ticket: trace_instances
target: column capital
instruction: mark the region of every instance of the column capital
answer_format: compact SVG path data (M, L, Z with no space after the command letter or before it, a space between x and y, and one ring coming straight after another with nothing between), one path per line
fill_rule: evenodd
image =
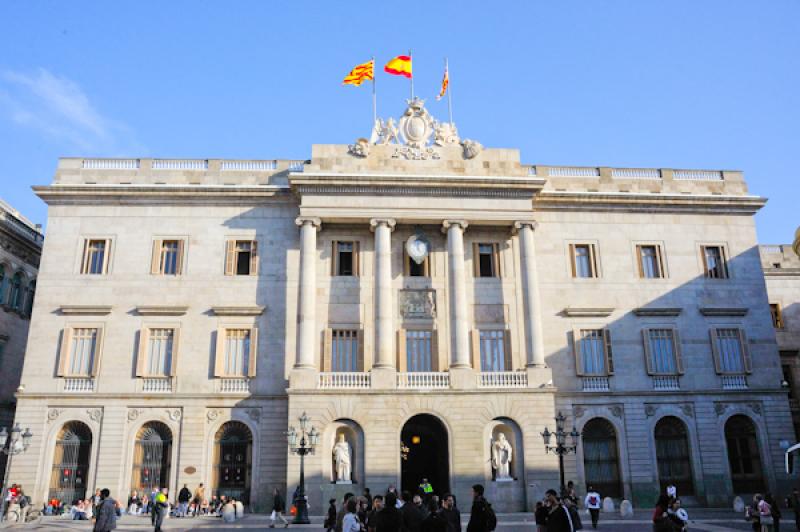
M396 224L396 220L392 218L374 218L370 220L370 230L374 232L377 227L381 225L387 225L391 232L394 230Z
M535 231L539 225L537 221L533 220L521 220L519 221L515 221L512 227L512 234L515 234L524 227L527 226L531 227L532 230Z
M462 230L466 230L469 224L466 220L460 220L454 219L452 220L444 220L442 223L442 233L446 233L449 228L453 226L459 226Z
M295 220L296 226L302 226L306 224L310 224L318 230L321 228L321 219L317 217L299 216Z

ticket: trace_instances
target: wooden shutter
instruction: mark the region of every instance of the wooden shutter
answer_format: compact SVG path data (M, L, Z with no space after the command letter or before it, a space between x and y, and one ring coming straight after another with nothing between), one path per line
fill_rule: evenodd
M729 278L729 274L727 262L727 256L725 246L720 245L719 248L720 251L721 269L722 278L726 279Z
M502 263L501 258L500 243L492 243L493 255L493 277L502 277L503 273Z
M591 270L590 277L594 278L598 278L599 276L597 261L596 256L596 250L594 244L589 244L588 246L590 265Z
M249 275L258 275L259 263L258 244L256 240L252 240L251 243L250 271Z
M184 257L185 249L185 240L182 239L178 240L177 261L176 274L181 275L183 274Z
M356 331L356 336L355 341L357 341L357 371L361 372L365 372L364 348L364 332L363 328Z
M653 375L654 371L652 361L652 355L650 345L650 330L651 329L647 328L642 329L642 333L644 348L644 353L646 370L648 375Z
M603 329L604 349L606 365L606 372L609 376L614 374L613 354L612 348L611 333L608 328Z
M102 274L104 275L109 273L109 266L110 262L112 239L105 239L105 243L103 259Z
M173 334L173 339L172 352L170 362L170 366L168 370L168 375L174 378L177 374L177 365L179 352L180 340L180 329L181 328L177 327L172 328Z
M353 251L352 254L352 266L353 276L358 277L361 275L360 268L360 241L353 241L352 246Z
M322 368L322 372L332 372L332 345L333 337L331 328L326 328L323 332Z
M677 328L672 328L673 339L674 353L676 364L676 370L679 375L683 375L684 371L682 357L682 353L681 342L679 332Z
M403 373L407 371L406 337L406 329L398 329L397 334L397 371Z
M739 337L741 345L743 361L743 365L746 373L749 374L752 372L751 355L750 357L749 347L746 334L744 328L739 328Z
M655 247L657 262L659 268L659 272L658 278L666 278L665 264L663 259L663 255L661 245L656 245Z
M504 330L503 332L504 360L505 371L513 371L513 361L511 347L511 336L510 331Z
M577 277L576 261L575 256L575 244L569 244L569 254L571 269L572 277L575 278Z
M431 330L431 371L436 372L440 371L442 366L440 363L439 353L438 330Z
M431 253L430 249L428 254L425 258L423 264L423 273L425 277L431 277L431 259L432 251Z
M249 356L248 365L248 371L247 376L252 378L256 376L257 364L258 342L258 328L253 326L250 330L250 347L248 355Z
M704 276L706 278L710 277L706 255L706 246L700 246L701 262L703 268Z
M403 246L403 273L404 277L410 277L410 270L411 260L412 260L408 254L404 243Z
M575 360L576 372L576 376L584 376L585 374L582 358L580 351L580 347L579 343L581 336L580 329L574 328L572 332L573 346L573 352Z
M156 275L161 273L161 260L162 240L156 238L153 242L151 262L151 269L150 274Z
M214 377L225 377L225 372L224 365L226 330L227 329L220 327L217 332L217 336L214 367Z
M331 247L332 251L331 256L331 270L330 275L334 276L338 275L338 243L335 239L331 243Z
M474 329L470 331L471 335L472 359L472 365L474 370L479 372L483 370L481 361L480 342L480 329Z
M89 274L89 262L88 257L90 246L90 239L84 239L83 256L81 266L81 274Z
M640 245L636 245L636 256L638 268L639 275L640 279L645 277L643 265L643 261L642 246ZM645 342L646 344L649 342Z
M138 377L144 377L148 375L148 360L149 343L150 331L148 327L142 327L139 334L139 342L137 354L136 375ZM174 341L173 343L173 357L174 355Z
M718 374L723 374L721 365L719 349L717 339L717 328L711 328L709 332L711 344L713 360L715 368L715 372Z
M480 263L479 246L479 242L473 242L472 248L473 250L473 274L475 278L480 277Z
M68 366L70 354L70 349L72 334L72 327L65 327L62 332L62 339L58 365L57 376L62 377L68 376Z
M236 240L228 240L226 244L225 275L227 276L231 276L235 274L236 254Z
M97 335L95 346L95 352L93 353L92 366L90 369L90 375L95 378L99 373L99 368L103 350L103 341L104 331L103 327L96 327Z

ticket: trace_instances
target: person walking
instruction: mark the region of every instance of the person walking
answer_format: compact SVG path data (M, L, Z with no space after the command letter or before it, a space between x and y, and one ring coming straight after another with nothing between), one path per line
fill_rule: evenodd
M193 516L197 516L200 511L202 504L205 499L205 492L204 484L200 483L198 487L194 492L192 501L194 505L195 509Z
M167 494L168 490L167 488L162 488L162 490L155 496L153 508L153 520L154 532L162 532L161 528L164 520L169 510L169 506Z
M452 494L445 494L445 495L442 501L442 507L441 512L447 524L446 532L461 532L461 518L459 510L456 507L454 498Z
M424 518L424 514L418 506L414 504L411 495L408 491L403 491L402 496L405 503L400 510L403 516L403 528L404 532L420 532L422 522Z
M598 523L601 505L601 495L590 485L588 488L587 494L585 498L585 506L589 511L591 517L592 527L596 529Z
M342 532L361 532L361 523L357 514L358 508L358 502L356 497L351 497L346 504L346 512L343 519Z
M395 492L390 491L386 494L384 508L377 512L375 522L375 532L403 532L403 526L404 524L402 512L396 507L397 497Z
M770 506L773 519L773 528L774 532L780 532L780 522L782 515L779 506L775 500L770 492L767 492L764 498L765 502Z
M537 501L535 508L534 514L535 518L535 522L537 526L537 532L546 532L546 527L547 519L549 511L544 501Z
M286 509L286 503L277 486L273 491L273 511L272 509L270 528L274 528L277 520L281 520L284 524L284 528L288 528L289 524L283 515Z
M336 525L336 532L342 532L344 518L347 512L347 504L350 498L354 497L353 493L348 492L343 496L343 500L342 505L337 514Z
M490 532L496 528L496 516L489 503L484 497L484 487L480 484L474 484L472 488L473 503L472 503L470 519L467 526L467 532Z
M100 498L100 503L96 506L95 520L93 532L109 532L116 529L117 513L117 503L114 499L110 497L110 491L106 489L99 490Z
M373 497L371 509L367 514L364 524L366 528L367 532L375 532L377 518L377 514L383 509L384 505L384 499L382 495L377 495Z
M448 523L445 517L441 512L435 500L431 498L428 503L427 508L427 515L421 525L421 532L447 532L448 527Z
M329 506L326 518L322 526L326 529L326 532L334 532L336 527L336 519L337 515L336 502L336 498L329 499Z
M670 506L670 498L665 494L661 494L658 499L652 516L653 530L655 532L671 532L673 529L672 523L669 517L668 513Z
M761 532L773 532L774 528L774 521L773 510L771 506L761 494L756 494L754 498L758 501L756 507L758 512L761 528Z
M178 495L178 508L176 513L176 517L184 517L188 514L188 510L189 502L192 496L191 492L188 488L188 484L184 484Z
M555 490L549 489L546 493L546 497L547 505L549 509L546 522L546 528L547 532L574 532L575 530L569 511L559 498Z

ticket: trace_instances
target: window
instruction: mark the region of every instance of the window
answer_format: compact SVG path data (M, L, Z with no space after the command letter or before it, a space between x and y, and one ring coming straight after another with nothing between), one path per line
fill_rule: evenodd
M576 361L576 368L579 376L608 376L614 373L611 343L611 337L609 329L576 329L573 333L574 340L573 344Z
M647 372L651 375L671 375L682 374L683 370L680 349L680 342L677 330L668 328L643 329Z
M36 289L37 281L34 279L29 283L27 297L27 301L25 310L25 314L28 316L32 315L34 301Z
M637 245L636 248L640 278L646 278L648 279L665 277L664 267L661 249L660 245Z
M706 278L719 279L724 279L728 278L728 274L725 254L723 246L715 245L709 246L701 246L701 252L703 260L704 270L704 274Z
M677 418L672 416L666 416L657 422L654 432L654 437L656 446L657 464L661 492L665 492L668 485L675 485L679 494L690 495L694 494L689 443L685 424Z
M63 334L58 375L64 377L92 377L97 375L102 341L102 328L94 326L87 325L66 328Z
M0 263L0 306L5 302L5 297L4 299L5 294L6 282L5 265Z
M755 493L764 490L765 485L760 458L759 446L755 427L750 419L742 415L734 415L725 423L725 435L731 476L734 492L739 493Z
M21 311L24 297L23 296L24 291L23 282L23 276L21 272L18 272L12 277L8 303L9 306L12 310Z
M359 330L346 330L334 329L330 330L330 348L329 352L330 358L328 362L329 367L324 369L324 371L340 372L354 372L363 371L360 356Z
M501 277L499 245L498 243L473 243L474 277Z
M177 345L178 329L170 327L158 327L156 328L144 328L141 333L139 355L137 369L137 375L141 377L169 377L174 375L176 349Z
M770 305L770 309L773 325L775 329L783 329L784 326L780 304L772 303Z
M84 242L84 252L81 273L89 275L104 275L108 273L109 257L111 240L107 239L86 239Z
M594 278L599 277L597 269L596 252L594 244L569 244L570 251L571 269L573 278Z
M255 376L257 341L257 328L232 327L230 328L223 328L218 331L217 347L215 365L215 377L239 378Z
M428 330L410 330L402 329L398 331L398 370L401 372L426 372L439 371L438 366L438 348L437 335L436 331Z
M258 261L257 242L254 240L230 240L227 242L225 275L234 276L258 275Z
M738 328L715 328L710 331L716 372L719 374L742 374L751 372L751 365L745 336L743 330Z
M337 276L359 276L359 242L353 241L333 241L332 246L332 275Z
M430 254L426 255L423 261L419 264L410 257L404 248L404 275L408 277L430 277Z
M787 385L785 388L787 392L788 396L790 400L795 398L794 388L795 388L794 382L794 378L793 374L792 365L783 364L782 367L782 371L783 379ZM2 341L0 338L0 355L2 352Z
M493 372L510 371L512 370L510 345L509 344L510 337L505 330L481 330L473 332L477 334L479 343L478 352L480 357L479 367L481 372Z
M181 275L183 267L184 240L159 240L154 240L151 268L151 274L172 275Z
M584 425L582 432L582 438L585 478L587 485L591 485L604 496L619 497L623 496L620 471L616 430L611 423L602 418L593 418Z

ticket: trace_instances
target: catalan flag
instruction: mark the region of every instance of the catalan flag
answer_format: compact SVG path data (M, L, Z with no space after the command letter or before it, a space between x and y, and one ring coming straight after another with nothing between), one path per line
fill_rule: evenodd
M448 68L446 65L440 91L436 98L437 101L441 100L447 92L449 85L449 73Z
M370 60L370 61L360 64L353 68L348 75L344 78L343 83L352 85L359 86L366 80L374 80L374 60Z
M384 71L390 74L395 75L403 76L408 78L412 78L412 60L410 56L400 55L390 60L384 67Z

